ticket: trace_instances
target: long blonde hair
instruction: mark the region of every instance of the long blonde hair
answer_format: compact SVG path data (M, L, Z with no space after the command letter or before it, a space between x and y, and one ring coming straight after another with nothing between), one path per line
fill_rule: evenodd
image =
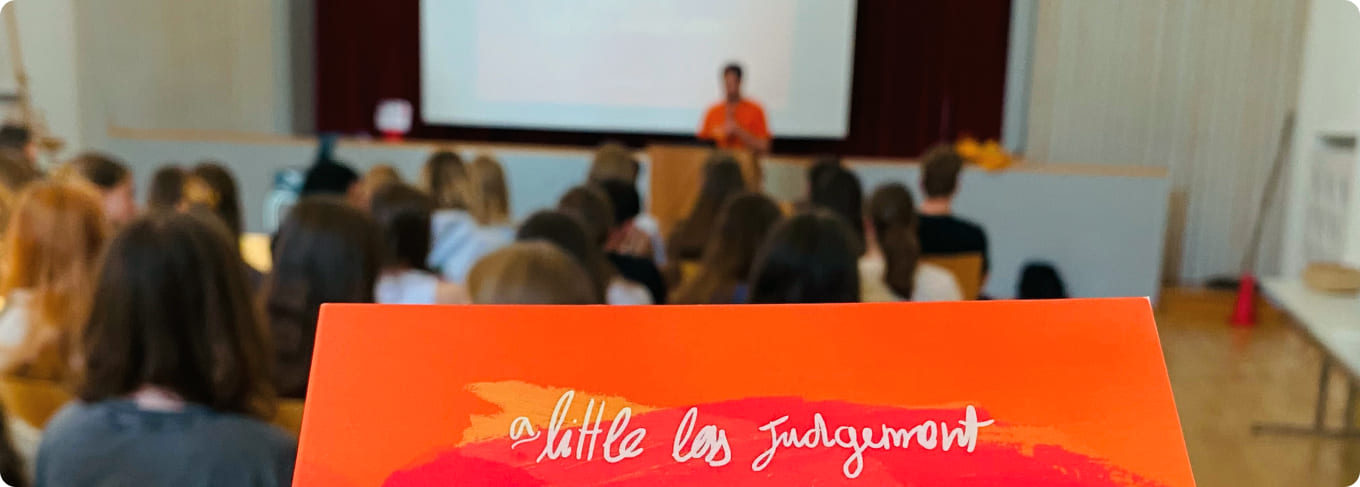
M32 296L28 334L9 363L3 365L5 370L33 378L58 380L68 377L74 338L88 308L99 256L107 239L108 227L102 212L102 207L93 189L81 184L57 182L40 182L31 186L22 193L8 226L4 241L4 275L0 282L0 293L7 296L17 290L27 290Z
M446 150L433 153L422 168L421 181L421 189L425 190L435 201L438 208L464 210L469 209L469 202L474 201L470 196L473 190L467 168L462 159L457 153Z
M469 195L469 211L481 225L504 225L510 223L508 190L504 171L500 163L492 156L483 154L476 157L470 167L469 176L472 182L470 186L474 194Z

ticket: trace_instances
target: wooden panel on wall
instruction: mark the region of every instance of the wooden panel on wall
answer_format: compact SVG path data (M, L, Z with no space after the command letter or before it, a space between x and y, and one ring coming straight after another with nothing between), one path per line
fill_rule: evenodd
M1299 59L1309 0L1143 0L1135 2L1094 2L1087 0L1046 0L1038 3L1027 150L1030 159L1060 162L1074 161L1165 166L1171 171L1174 190L1165 276L1191 281L1238 272L1285 115L1297 96ZM1280 225L1278 210L1269 214L1260 264L1267 272L1278 265Z

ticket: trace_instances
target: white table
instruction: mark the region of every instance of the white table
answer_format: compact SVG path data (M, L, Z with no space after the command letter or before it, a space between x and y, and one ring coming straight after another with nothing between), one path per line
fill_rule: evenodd
M1356 381L1360 379L1360 297L1317 292L1308 288L1298 278L1271 278L1261 280L1265 293L1272 302L1292 315L1298 327L1324 354L1319 381L1314 420L1311 425L1253 424L1253 433L1348 437L1353 436L1360 437L1360 430L1355 427L1357 395ZM1339 428L1328 428L1325 423L1329 378L1333 366L1339 366L1348 375L1348 390L1343 427Z

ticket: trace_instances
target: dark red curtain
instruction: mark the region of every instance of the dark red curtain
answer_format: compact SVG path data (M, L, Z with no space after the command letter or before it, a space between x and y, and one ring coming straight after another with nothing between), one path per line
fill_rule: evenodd
M856 39L849 133L844 140L775 139L776 153L821 153L912 158L933 143L966 134L981 138L1000 138L1010 18L1010 0L858 0ZM373 132L373 114L378 99L401 98L420 104L419 0L324 0L316 2L317 128L322 132L365 133ZM494 129L426 125L418 120L411 136L417 138L579 145L593 145L609 138L640 146L652 141L681 140L687 137L647 135Z

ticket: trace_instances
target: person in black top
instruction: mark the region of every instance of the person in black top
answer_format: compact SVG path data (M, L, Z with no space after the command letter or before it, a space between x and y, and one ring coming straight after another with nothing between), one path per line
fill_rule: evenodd
M647 258L605 252L605 247L611 233L628 221L620 222L609 192L598 183L594 185L577 186L567 191L559 201L558 209L577 217L584 226L591 241L608 260L607 266L620 277L646 288L653 304L664 304L666 293L665 284L660 272L652 261ZM638 205L634 203L632 212L636 215ZM630 211L625 206L625 212Z
M926 198L920 206L919 236L922 254L926 256L978 253L982 256L984 282L989 271L988 239L985 231L977 223L952 215L952 201L957 192L960 173L965 161L949 146L938 146L928 151L923 158L921 178L921 185Z
M665 304L668 291L664 278L653 260L648 258L614 252L610 252L606 255L622 276L639 283L648 288L655 304ZM635 186L625 181L614 179L607 179L596 183L608 198L613 208L613 219L611 232L625 231L629 223L641 213L640 196Z

